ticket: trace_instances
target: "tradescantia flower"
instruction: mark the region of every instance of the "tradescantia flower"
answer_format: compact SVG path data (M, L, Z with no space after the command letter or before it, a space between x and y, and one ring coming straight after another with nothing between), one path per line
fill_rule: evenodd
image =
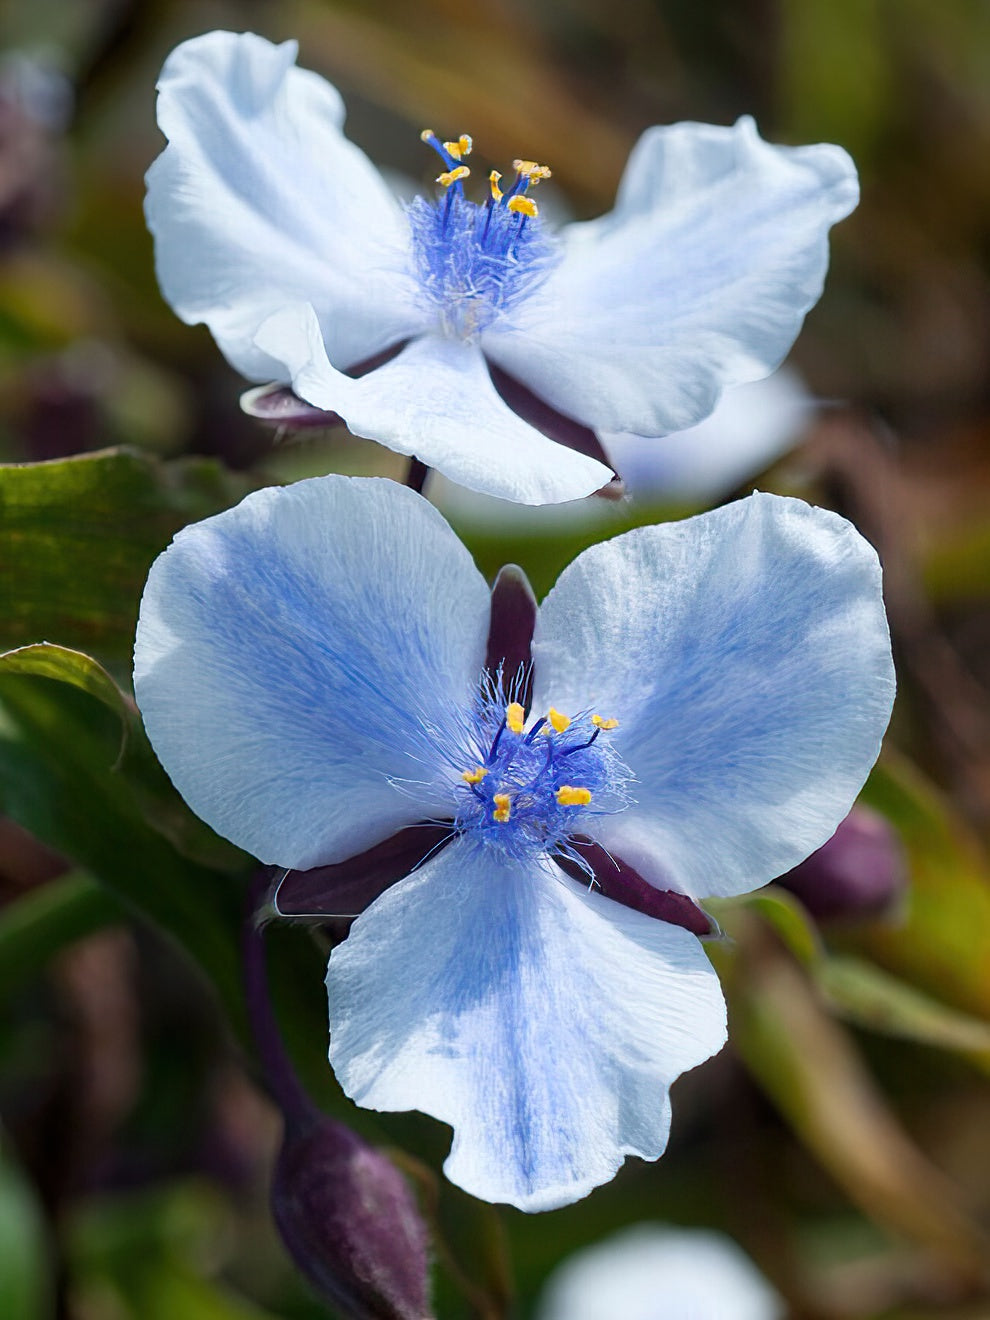
M785 1313L783 1302L744 1253L727 1235L713 1231L643 1223L632 1226L567 1258L549 1279L536 1312L537 1320L696 1320L780 1320Z
M296 43L275 46L255 35L214 32L179 45L161 71L158 118L169 144L149 171L146 209L162 292L182 319L207 324L229 362L250 380L291 386L295 395L250 392L248 409L285 421L324 409L343 418L352 431L411 455L471 489L528 504L581 498L608 482L607 455L613 435L657 436L691 427L714 408L722 388L765 376L782 360L820 291L827 267L827 228L852 210L858 197L854 166L838 146L778 147L762 141L749 117L730 128L691 123L648 129L632 152L612 213L550 233L531 194L547 167L519 159L513 176L471 176L471 138L443 143L429 130L423 136L440 154L439 198L401 207L366 157L340 132L345 110L334 87L295 65Z
M386 480L329 476L252 494L234 509L183 530L152 568L142 602L135 654L135 691L152 743L177 788L204 820L267 863L305 873L288 879L324 913L361 913L328 963L331 1064L348 1095L369 1109L426 1111L455 1128L446 1174L475 1195L537 1211L572 1201L612 1176L627 1153L657 1159L667 1142L672 1082L722 1047L725 1004L699 938L710 926L696 899L743 893L784 872L825 840L846 813L876 756L894 686L876 555L843 518L795 500L761 494L681 523L640 528L584 551L538 608L515 573L503 571L492 592L439 512L412 491Z

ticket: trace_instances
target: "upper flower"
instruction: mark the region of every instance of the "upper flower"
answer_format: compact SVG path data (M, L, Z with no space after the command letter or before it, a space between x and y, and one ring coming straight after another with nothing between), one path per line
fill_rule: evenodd
M539 608L504 574L492 595L464 547L430 504L394 482L327 477L254 493L236 508L184 530L152 569L143 599L135 655L135 692L156 751L187 802L217 829L267 862L286 868L325 868L307 882L324 890L319 911L351 913L379 893L329 960L331 1061L347 1093L372 1109L423 1109L455 1127L447 1174L474 1194L536 1210L569 1202L611 1176L628 1152L656 1159L667 1142L672 1081L722 1046L725 1005L697 934L709 928L694 899L745 892L786 871L825 840L847 812L876 755L891 705L893 681L876 555L846 521L796 501L762 494L682 523L641 528L583 552Z
M253 34L215 32L182 44L169 56L160 79L159 122L170 143L148 173L147 213L163 292L184 321L206 323L231 364L253 381L281 381L307 404L342 416L352 431L412 455L472 489L527 503L555 502L587 495L610 479L606 456L614 435L657 436L687 428L712 411L723 388L767 375L783 358L821 289L827 262L827 232L857 201L856 173L846 153L834 146L778 147L762 142L748 117L729 128L689 123L646 131L630 158L612 214L550 234L531 193L548 168L518 159L511 180L494 171L476 188L468 136L444 143L428 130L423 137L441 155L440 198L401 208L367 158L342 135L343 105L334 87L294 65L296 43L275 46Z

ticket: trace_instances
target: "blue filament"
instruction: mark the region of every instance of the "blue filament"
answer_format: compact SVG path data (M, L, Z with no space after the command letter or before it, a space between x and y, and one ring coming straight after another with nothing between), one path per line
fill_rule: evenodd
M412 235L417 274L425 300L437 311L442 334L471 339L526 296L546 277L557 255L556 246L543 230L540 219L509 210L505 204L490 199L484 206L468 201L458 180L435 203L418 196L407 209Z

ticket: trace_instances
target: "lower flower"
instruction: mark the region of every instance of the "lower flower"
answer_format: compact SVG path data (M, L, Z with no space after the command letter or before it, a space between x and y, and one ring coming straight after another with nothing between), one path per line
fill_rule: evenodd
M234 509L184 530L152 569L142 604L135 656L135 690L151 740L178 789L209 824L266 862L289 870L282 909L360 914L328 964L332 1064L346 1092L361 1105L384 1110L422 1109L455 1128L446 1174L473 1194L535 1211L569 1203L612 1176L627 1153L657 1159L668 1141L671 1083L722 1047L726 1024L721 990L698 937L709 929L698 899L747 892L789 869L826 839L847 812L878 752L894 689L877 556L846 521L797 501L761 494L683 523L640 528L582 553L538 609L517 571L501 575L492 594L453 531L424 499L389 481L328 477L255 493Z

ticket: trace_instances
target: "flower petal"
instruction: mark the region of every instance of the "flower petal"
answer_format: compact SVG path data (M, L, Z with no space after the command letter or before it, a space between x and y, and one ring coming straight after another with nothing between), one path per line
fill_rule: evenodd
M696 426L672 435L647 437L618 433L602 433L601 440L610 460L634 500L664 499L711 502L742 484L797 442L814 406L797 373L785 367L762 379L732 388L723 394L714 412Z
M565 256L543 285L483 337L484 352L560 410L599 431L654 435L687 429L712 411L722 389L769 374L785 356L809 308L820 296L828 259L827 228L852 210L858 198L856 174L848 155L836 146L780 147L762 142L751 119L743 117L732 129L692 123L648 129L633 151L612 214L564 230Z
M328 361L318 321L311 306L297 303L274 314L255 336L259 347L283 364L297 393L309 403L343 417L352 433L379 441L401 454L411 454L471 490L529 504L562 502L587 495L610 481L612 472L597 460L553 442L515 415L496 393L483 357L475 347L459 341L428 336L415 340L386 364L355 380L336 370Z
M730 1238L712 1231L668 1227L657 1224L639 1224L621 1231L605 1241L573 1254L550 1278L537 1311L537 1320L653 1320L775 1320L784 1315L784 1305L750 1260Z
M328 972L332 1064L346 1092L358 1103L378 1110L418 1109L454 1126L454 1141L444 1170L450 1179L476 1196L534 1211L567 1204L613 1176L627 1153L655 1160L665 1148L671 1115L667 1090L677 1076L718 1051L725 1039L725 1012L718 981L697 939L684 930L649 918L570 881L547 859L511 864L460 838L385 894L355 922L348 940L332 952Z
M253 381L273 380L277 365L253 344L254 333L268 314L285 303L305 298L315 306L330 357L344 368L412 334L422 324L409 264L410 237L403 211L365 155L341 134L344 109L337 90L315 74L295 67L296 42L274 45L250 33L213 32L181 44L167 59L159 83L158 123L170 143L148 172L147 221L156 241L157 274L164 296L186 323L206 322L230 364Z
M437 750L437 728L472 701L485 656L490 609L489 588L446 523L421 497L391 481L330 476L257 492L233 509L183 530L152 568L142 602L135 652L136 697L155 750L182 796L211 826L267 863L301 870L343 860L436 811L449 815L453 774Z
M640 528L585 551L563 574L541 607L534 632L534 708L593 709L621 724L610 736L636 777L633 805L619 815L598 817L589 833L651 882L699 897L746 892L785 872L827 839L848 811L878 753L893 699L894 679L876 554L845 519L795 500L759 494L681 523Z

